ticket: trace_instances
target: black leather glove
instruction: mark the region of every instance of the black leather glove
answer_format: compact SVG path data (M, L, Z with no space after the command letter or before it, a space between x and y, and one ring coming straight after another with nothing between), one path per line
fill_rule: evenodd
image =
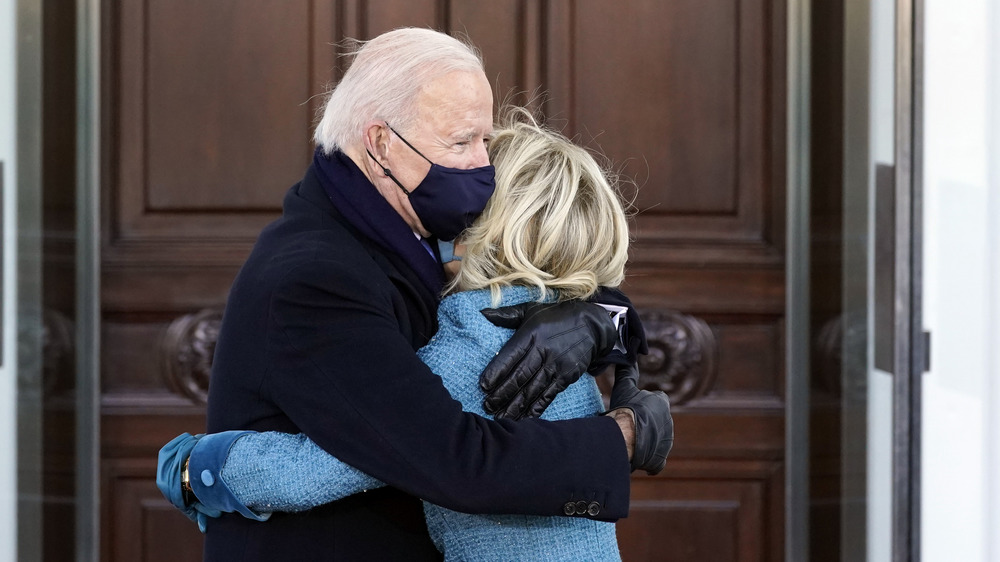
M635 427L635 444L631 464L632 470L644 469L650 475L658 474L663 469L673 443L673 426L668 396L661 391L646 391L638 388L639 374L637 365L617 365L615 382L611 394L609 411L622 408L630 409L634 413Z
M567 301L559 303L528 303L495 309L483 309L482 314L495 325L518 330L487 366L480 378L480 386L487 395L484 404L485 411L499 418L519 419L539 416L552 401L558 393L580 378L590 365L610 353L619 337L607 311L597 305L580 301Z
M625 325L620 328L619 339L624 345L624 350L616 349L602 359L602 363L613 364L628 364L636 361L638 356L648 354L648 348L644 329L638 311L631 302L629 298L617 288L602 287L586 302L598 303L604 305L612 305L623 306L627 308ZM587 370L592 373L603 372L603 368Z

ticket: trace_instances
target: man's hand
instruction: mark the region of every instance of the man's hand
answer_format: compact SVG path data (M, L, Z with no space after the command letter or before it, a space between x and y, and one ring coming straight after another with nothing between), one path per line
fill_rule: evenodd
M625 408L619 408L605 413L605 415L614 419L619 426L626 444L626 449L629 461L633 460L635 445L635 416L631 409Z
M555 304L529 303L496 309L483 309L482 314L495 325L518 330L481 374L480 386L487 394L484 404L485 411L499 418L519 419L539 416L559 392L580 378L590 365L610 353L619 336L607 312L598 305L579 301L568 301Z
M630 457L632 470L644 469L650 476L659 473L664 467L673 442L673 425L668 397L661 391L652 392L638 389L639 372L635 364L616 367L616 377L610 401L610 410L607 415L613 415L622 429L628 447L629 437L626 420L621 418L621 413L631 411L634 424L634 443L630 453Z

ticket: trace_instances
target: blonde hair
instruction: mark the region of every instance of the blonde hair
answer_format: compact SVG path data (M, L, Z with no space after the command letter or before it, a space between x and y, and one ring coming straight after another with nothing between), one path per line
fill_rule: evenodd
M467 249L459 271L445 291L490 289L494 303L500 302L500 287L515 285L538 287L542 301L556 291L560 300L589 298L600 286L616 287L623 281L629 238L626 215L615 185L615 176L601 167L592 155L562 135L542 126L524 108L508 108L489 145L490 160L496 168L496 190L481 216L461 236Z
M366 42L356 42L359 47L349 54L354 60L338 84L329 95L322 117L314 133L314 141L326 154L360 145L365 125L373 120L389 120L399 131L409 130L418 117L415 103L422 88L437 78L456 71L484 73L482 57L473 46L446 34L429 29L417 28L400 28L380 35Z

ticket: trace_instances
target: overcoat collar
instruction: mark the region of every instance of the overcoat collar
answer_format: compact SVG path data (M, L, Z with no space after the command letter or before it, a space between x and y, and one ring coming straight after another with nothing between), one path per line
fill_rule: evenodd
M348 223L367 238L373 241L384 249L397 255L416 273L426 288L437 296L441 293L444 281L443 269L439 261L429 253L416 237L410 227L377 190L352 160L339 150L328 156L318 148L314 154L313 168L325 194Z

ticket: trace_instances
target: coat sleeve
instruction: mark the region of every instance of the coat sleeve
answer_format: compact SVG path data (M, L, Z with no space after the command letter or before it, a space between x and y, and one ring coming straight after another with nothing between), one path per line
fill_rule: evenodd
M561 515L571 511L570 502L597 503L596 519L611 520L628 515L629 461L617 423L606 417L549 422L539 420L493 421L465 412L426 365L421 362L403 334L396 315L395 290L385 277L371 279L358 269L318 258L289 270L273 290L268 314L268 372L261 390L316 444L342 461L398 489L447 508L470 513L517 513L533 515Z
M238 501L258 513L281 511L288 512L304 511L358 493L384 486L382 482L340 461L320 448L303 434L294 435L276 432L248 433L238 438L229 450L220 472L223 479Z

